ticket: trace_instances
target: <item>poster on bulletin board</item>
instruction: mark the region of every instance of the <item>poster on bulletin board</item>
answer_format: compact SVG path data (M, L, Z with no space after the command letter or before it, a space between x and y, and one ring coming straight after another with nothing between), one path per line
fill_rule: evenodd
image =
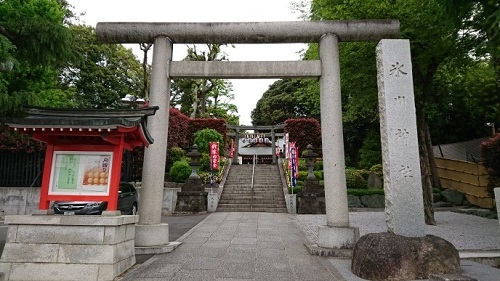
M52 163L51 175L49 189L49 194L54 195L109 195L109 181L113 152L94 152L72 151L55 151Z

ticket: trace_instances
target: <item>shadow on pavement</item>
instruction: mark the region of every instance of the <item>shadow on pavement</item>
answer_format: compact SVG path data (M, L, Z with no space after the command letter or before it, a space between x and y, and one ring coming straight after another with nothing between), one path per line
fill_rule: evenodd
M179 214L167 216L162 216L161 221L163 223L169 223L169 241L175 241L207 217L210 213L203 213L201 214ZM145 255L136 255L136 264L140 264L143 263L155 255L153 254L149 254Z

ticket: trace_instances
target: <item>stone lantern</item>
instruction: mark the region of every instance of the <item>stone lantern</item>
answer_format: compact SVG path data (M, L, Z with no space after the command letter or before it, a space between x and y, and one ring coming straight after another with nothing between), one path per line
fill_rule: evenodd
M307 149L302 155L302 157L306 158L306 165L308 169L308 174L306 182L310 180L317 180L315 175L313 171L316 163L316 158L318 155L318 154L313 152L311 143L306 147Z
M198 152L196 143L194 144L191 151L185 155L191 159L190 164L190 165L192 169L191 176L190 174L189 179L199 179L199 176L197 172L197 169L199 165L199 161L202 155L202 154Z
M175 212L190 213L198 213L207 211L207 195L208 193L204 191L204 186L197 172L197 169L199 165L199 161L202 155L197 149L197 145L193 145L192 150L185 155L191 158L190 167L191 165L192 170L191 174L184 185L182 186L181 191L177 193L177 198Z
M302 155L303 158L306 158L306 163L308 170L308 175L301 191L297 194L298 206L298 214L325 214L325 198L324 189L320 186L319 182L313 172L318 154L314 153L312 149L312 145L308 144L306 148Z

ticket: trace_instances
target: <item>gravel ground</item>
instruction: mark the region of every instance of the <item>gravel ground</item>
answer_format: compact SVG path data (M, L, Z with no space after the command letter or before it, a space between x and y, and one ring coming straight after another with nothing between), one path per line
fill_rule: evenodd
M440 237L450 242L459 250L500 250L500 230L498 220L485 218L472 215L458 213L446 211L435 212L436 225L432 226L426 226L426 233ZM360 235L362 236L369 233L383 232L387 231L384 212L349 212L349 218L351 226L359 227ZM317 243L317 233L319 225L326 225L326 219L325 215L296 215L296 219L306 234L311 243Z

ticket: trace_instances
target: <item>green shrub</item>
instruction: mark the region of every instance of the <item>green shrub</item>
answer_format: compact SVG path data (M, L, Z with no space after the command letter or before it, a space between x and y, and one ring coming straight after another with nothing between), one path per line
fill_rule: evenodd
M317 171L323 171L323 161L321 160L317 160L315 164L314 170Z
M370 169L369 168L370 172L374 172L376 175L382 179L383 177L383 168L382 164L375 164L377 165L373 165Z
M198 170L200 172L210 172L210 157L208 153L202 153L202 155L199 161L199 165Z
M187 162L183 160L181 161L176 161L172 166L172 167L169 172L169 177L172 181L180 183L184 182L188 179L190 175L192 170L191 167L188 162Z
M308 173L307 171L300 171L299 169L298 176L297 180L300 181L305 181L307 177Z
M199 148L197 148L200 153L209 153L209 143L212 142L218 142L219 144L219 154L223 154L223 137L220 133L213 129L204 129L194 133L194 142L197 146Z
M324 178L323 172L322 170L320 171L313 171L314 175L315 175L317 180L323 180Z
M299 158L298 163L298 170L301 171L305 171L309 170L307 168L306 159L304 158Z
M369 195L384 195L384 190L382 189L347 189L347 194L350 195L358 196Z
M295 186L297 187L293 188L293 194L298 194L296 193L300 192L302 187L300 186ZM292 187L288 187L288 193L291 194L292 194Z
M371 171L364 169L360 169L358 170L357 170L363 178L364 179L367 181L369 176L371 172Z
M182 148L178 147L171 147L168 153L169 158L174 162L182 160L185 156L185 152Z
M167 153L167 159L166 166L167 170L170 170L174 162L183 160L184 156L185 158L185 153L183 149L179 147L173 147L169 149ZM189 164L189 159L188 162Z
M347 169L345 170L346 176L346 180L347 188L358 189L368 188L367 187L367 181L363 178L361 174L358 170L351 169Z

